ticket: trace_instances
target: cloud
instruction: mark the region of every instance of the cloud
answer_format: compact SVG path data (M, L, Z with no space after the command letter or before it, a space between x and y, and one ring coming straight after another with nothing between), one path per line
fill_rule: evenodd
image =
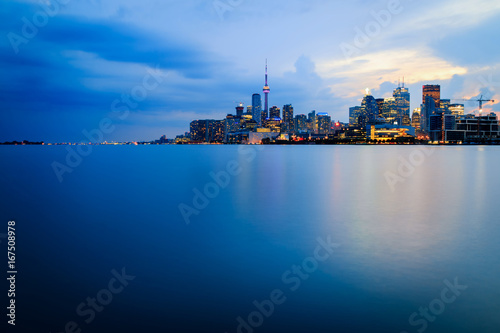
M437 81L448 80L454 77L454 75L463 75L467 73L467 68L453 65L445 60L433 56L430 50L395 49L381 52L367 54L354 58L353 61L343 60L326 61L318 64L318 71L323 78L351 78L351 84L334 84L330 86L332 90L345 97L352 97L358 94L359 90L368 87L378 88L381 83L386 82L393 82L405 76L409 84L417 82L428 81ZM364 87L357 85L359 81L364 81Z
M137 27L128 26L120 22L92 20L62 15L53 17L28 43L19 45L20 51L16 55L9 42L4 40L0 47L0 59L3 70L0 80L0 97L4 103L3 108L12 117L16 114L32 117L36 114L46 114L48 120L52 115L64 113L73 116L73 139L81 133L82 126L75 125L83 119L92 119L99 116L104 117L110 110L111 102L121 93L126 93L136 85L141 83L148 67L160 66L164 70L175 72L179 77L195 80L206 80L213 75L215 64L208 52L191 43L162 35L158 36ZM1 12L0 17L3 31L15 32L22 35L20 20L8 12ZM30 4L11 3L7 6L21 17L29 18L33 12L40 9ZM159 104L164 97L152 94L141 106L147 108ZM29 135L41 139L41 130L35 130ZM20 123L19 133L27 133L27 127ZM57 130L51 137L57 137ZM84 121L84 126L91 121Z
M212 2L203 0L181 1L88 0L68 2L27 44L20 45L20 52L15 54L7 38L0 39L0 63L3 70L0 79L0 96L2 100L0 140L25 139L55 141L80 140L81 129L92 127L110 112L111 101L140 84L148 68L159 66L166 77L163 83L147 97L113 135L125 140L127 128L138 139L142 130L143 139L154 139L158 133L176 136L175 130L188 130L190 118L222 118L233 111L237 102L250 103L252 93L262 93L265 58L269 59L270 105L294 104L295 113L306 113L314 109L330 113L336 119L347 121L348 107L359 104L367 86L379 97L391 96L399 78L405 76L412 95L412 108L418 106L421 100L421 85L431 83L441 84L443 97L454 98L473 97L481 92L480 78L493 76L493 81L500 81L500 66L495 57L499 50L495 42L500 6L496 1L481 0L475 3L464 0L429 3L401 0L403 11L397 15L350 62L345 60L338 45L352 40L357 27L363 29L367 23L374 20L372 13L387 9L387 1L341 1L319 0L305 2L301 0L243 1L226 13L223 20L217 15ZM5 36L10 32L22 33L23 17L30 19L41 9L38 1L13 1L3 2L0 14L0 33ZM489 90L498 98L498 88Z

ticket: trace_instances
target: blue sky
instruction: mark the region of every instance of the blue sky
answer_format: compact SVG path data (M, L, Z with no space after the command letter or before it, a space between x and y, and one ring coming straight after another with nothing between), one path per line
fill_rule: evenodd
M359 104L367 87L378 97L389 97L400 78L404 77L411 94L411 108L418 107L421 101L421 85L426 84L441 84L443 98L471 98L482 94L489 98L500 99L500 45L497 38L500 28L500 2L494 0L454 1L278 0L187 0L183 1L80 0L9 1L0 3L0 60L1 66L0 87L0 141L21 140L44 140L48 142L85 141L82 131L96 129L102 119L111 118L114 127L104 140L155 140L165 133L169 138L187 131L192 119L221 118L233 112L237 103L251 104L251 94L263 92L265 58L269 63L270 105L294 104L295 113L328 112L334 120L348 121L348 107ZM134 92L141 100L132 99L126 118L114 112L114 101ZM500 112L500 104L489 103L484 109ZM148 81L147 96L142 95L145 77ZM472 103L465 103L469 113L478 107Z

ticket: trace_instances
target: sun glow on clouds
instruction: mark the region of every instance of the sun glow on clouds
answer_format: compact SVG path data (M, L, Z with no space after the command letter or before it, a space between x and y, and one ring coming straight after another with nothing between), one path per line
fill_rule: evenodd
M374 88L379 87L382 82L393 82L406 75L406 83L427 82L439 81L451 79L455 75L463 75L467 73L467 69L463 67L453 65L442 59L435 57L429 51L415 50L390 50L375 53L367 54L355 57L349 60L331 61L320 62L317 64L318 74L326 80L331 79L343 79L341 83L335 83L329 86L335 94L344 97L353 97L359 94L359 90L367 87ZM351 82L363 82L364 87L354 86Z

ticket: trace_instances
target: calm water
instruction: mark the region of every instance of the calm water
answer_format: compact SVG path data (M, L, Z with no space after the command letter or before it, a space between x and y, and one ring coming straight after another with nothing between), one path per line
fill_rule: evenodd
M84 332L410 332L500 332L500 223L499 219L500 147L436 147L422 153L419 147L315 146L252 147L218 146L98 146L59 181L50 165L55 161L65 163L67 148L50 146L30 147L0 147L1 232L11 218L17 222L17 332L62 332L71 320ZM134 276L120 292L111 293L106 289L120 287L111 270ZM210 174L228 169L239 173L219 179L224 188L214 187ZM178 208L180 204L192 206L194 197L200 209L185 219ZM94 310L85 302L97 296L106 304ZM338 244L329 250L319 247L318 238ZM211 198L195 198L194 188L204 192L206 184ZM417 167L402 167L402 159L413 162ZM254 301L264 306L258 314ZM2 237L0 247L5 251L6 240ZM278 303L269 306L271 297ZM449 285L460 285L450 291Z

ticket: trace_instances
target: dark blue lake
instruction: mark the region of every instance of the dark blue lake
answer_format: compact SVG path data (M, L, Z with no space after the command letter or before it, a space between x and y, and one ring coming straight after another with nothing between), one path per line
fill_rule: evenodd
M500 332L500 171L500 147L338 146L202 146L95 146L82 157L70 156L66 146L0 146L0 182L1 190L0 233L6 233L8 220L16 221L17 280L16 285L16 332L245 332L409 332ZM7 251L7 240L0 237L2 253Z

